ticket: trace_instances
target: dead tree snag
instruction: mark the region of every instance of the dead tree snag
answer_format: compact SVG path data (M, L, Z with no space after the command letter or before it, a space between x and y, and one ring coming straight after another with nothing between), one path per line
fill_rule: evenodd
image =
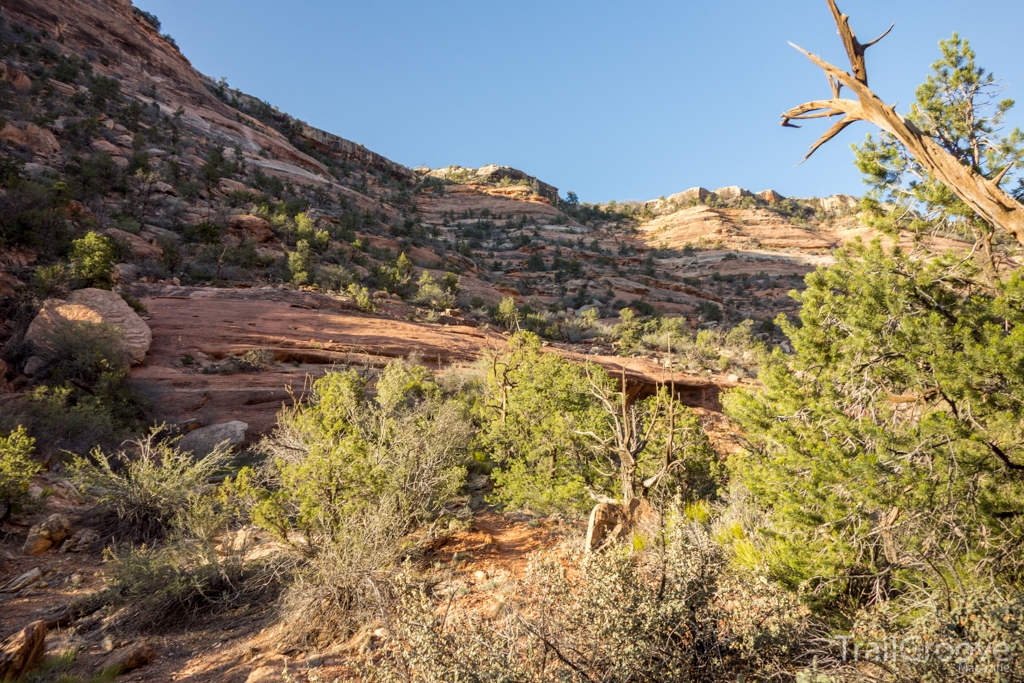
M865 50L887 36L892 27L878 38L864 45L859 42L849 25L849 17L841 13L834 0L827 0L836 23L851 65L852 74L844 71L796 45L790 43L824 71L832 90L832 99L806 102L782 114L781 126L798 127L791 121L842 116L810 148L804 160L848 126L857 121L866 121L874 124L891 134L940 182L944 184L989 224L1014 236L1024 246L1024 206L999 187L1007 172L1020 160L1014 160L988 178L971 166L962 163L916 126L895 111L895 106L887 105L869 88L865 60ZM841 98L840 93L844 86L856 95L856 100Z

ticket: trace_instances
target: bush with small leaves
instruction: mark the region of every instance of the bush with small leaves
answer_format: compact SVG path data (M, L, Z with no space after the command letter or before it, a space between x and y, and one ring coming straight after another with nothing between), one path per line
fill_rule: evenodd
M162 538L171 526L172 520L188 507L191 500L206 487L206 480L224 468L230 460L230 452L219 448L198 460L190 453L182 453L175 446L175 440L166 438L163 427L153 427L147 435L132 442L132 451L124 450L109 455L97 447L90 454L90 459L79 457L73 460L70 470L72 478L79 487L96 495L100 509L107 513L109 530L116 537L150 542Z
M0 436L0 521L4 521L20 510L29 499L28 490L33 476L43 468L32 459L35 442L28 434L24 427L20 426L6 436Z
M110 289L112 282L112 275L115 256L115 250L112 241L106 237L90 231L83 238L73 241L70 256L75 274L90 286L106 289Z

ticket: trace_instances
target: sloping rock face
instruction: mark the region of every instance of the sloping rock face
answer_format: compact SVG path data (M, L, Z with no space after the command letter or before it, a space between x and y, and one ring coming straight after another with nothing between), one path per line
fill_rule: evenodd
M237 421L248 425L247 438L271 431L282 406L302 397L313 379L345 365L375 370L396 359L417 355L423 364L437 371L475 363L487 349L500 351L506 344L504 335L452 321L447 324L418 324L405 320L400 308L391 313L386 305L376 318L357 312L349 301L324 295L269 288L241 290L155 286L147 286L142 300L150 313L154 339L147 364L131 373L136 387L151 397L160 419L178 423L193 418L209 424ZM652 395L658 382L671 381L680 400L693 407L718 408L718 386L710 380L678 373L669 375L655 363L640 359L588 356L617 378L624 376L631 399ZM258 349L271 352L275 362L264 371L251 374L210 372L221 359ZM574 360L583 361L584 356L553 349ZM191 433L179 445L185 451Z
M533 192L554 204L559 203L558 188L543 182L515 168L490 164L475 169L453 166L432 170L428 170L425 174L431 177L449 180L456 182L467 182L488 185L495 185L505 181L513 183L526 183Z
M46 348L49 336L62 324L72 322L102 323L116 327L121 331L126 351L133 364L142 363L153 339L148 326L118 294L105 290L88 288L74 291L67 300L48 300L28 328L25 339L38 348Z
M680 247L701 242L720 242L729 247L757 247L806 251L826 251L838 246L838 241L815 231L798 227L783 219L776 213L761 209L720 209L697 205L655 218L640 229L653 241L662 242L670 247Z

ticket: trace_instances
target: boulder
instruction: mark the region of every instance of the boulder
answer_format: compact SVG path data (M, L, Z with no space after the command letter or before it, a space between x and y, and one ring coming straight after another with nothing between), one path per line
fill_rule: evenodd
M70 523L66 516L55 512L42 522L31 527L23 547L23 552L27 555L37 555L45 552L67 538L70 533Z
M104 231L107 236L128 245L134 258L141 259L158 259L163 255L163 251L159 246L152 244L142 237L116 228L109 228Z
M137 641L116 651L97 666L94 672L96 676L112 673L121 674L141 667L151 662L155 656L155 648L146 641Z
M661 516L645 499L635 498L627 505L611 502L598 503L591 512L585 543L586 552L596 552L613 544L635 530L650 534L656 533L661 524Z
M137 265L126 263L120 263L114 265L112 272L112 278L115 284L124 284L132 282L138 279L140 271Z
M19 680L40 663L45 655L45 639L47 630L45 621L39 620L31 623L5 641L0 649L0 681L8 681Z
M47 363L45 359L39 356L32 356L26 360L23 370L24 374L30 377L34 377L46 367Z
M92 142L91 146L95 151L113 156L121 154L121 150L114 144L104 139L97 139Z
M235 192L243 192L247 190L247 187L241 182L227 178L222 178L218 184L218 190L226 195Z
M179 244L182 240L182 236L170 230L147 224L142 226L140 236L147 240L154 241L167 240Z
M274 240L275 236L270 223L264 219L258 216L246 214L228 216L227 223L228 228L242 233L244 237L251 239L257 243L266 243Z
M27 148L38 154L48 154L60 152L60 146L55 137L51 132L29 122L16 121L7 123L0 131L0 137Z
M40 312L29 326L24 339L38 349L47 349L47 336L59 325L68 322L82 322L101 323L117 327L122 332L125 349L133 363L142 363L150 346L153 337L148 326L118 294L105 290L89 288L75 291L65 300L47 300Z
M76 531L60 548L60 553L77 553L86 551L99 541L100 536L95 530L86 528Z
M0 64L0 77L10 83L19 92L26 92L32 88L32 80L24 73L6 64Z
M240 421L233 421L206 426L190 432L179 441L178 448L180 452L190 452L198 458L211 454L218 446L229 448L241 444L245 439L245 434L248 428L248 424Z
M11 580L0 588L0 592L5 593L15 593L42 580L42 573L38 566Z

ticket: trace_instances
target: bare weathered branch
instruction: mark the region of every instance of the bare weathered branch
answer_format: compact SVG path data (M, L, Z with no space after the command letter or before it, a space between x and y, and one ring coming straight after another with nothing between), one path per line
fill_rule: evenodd
M808 102L783 113L781 124L787 127L797 127L790 121L814 118L826 118L844 113L844 118L828 130L812 147L805 159L851 123L858 120L869 121L889 133L901 143L914 158L940 182L951 190L986 222L1014 236L1024 246L1024 206L998 186L1016 160L990 179L972 167L963 164L932 138L896 112L895 105L888 105L869 89L864 55L866 49L888 35L892 27L881 36L865 45L860 44L849 25L849 17L840 12L834 0L827 0L852 67L852 75L792 43L794 47L825 72L833 94L833 99ZM839 98L838 93L844 85L857 96L857 101Z
M811 157L817 149L840 133L844 129L859 119L847 115L844 118L837 122L811 146L809 150L801 162L802 163Z

